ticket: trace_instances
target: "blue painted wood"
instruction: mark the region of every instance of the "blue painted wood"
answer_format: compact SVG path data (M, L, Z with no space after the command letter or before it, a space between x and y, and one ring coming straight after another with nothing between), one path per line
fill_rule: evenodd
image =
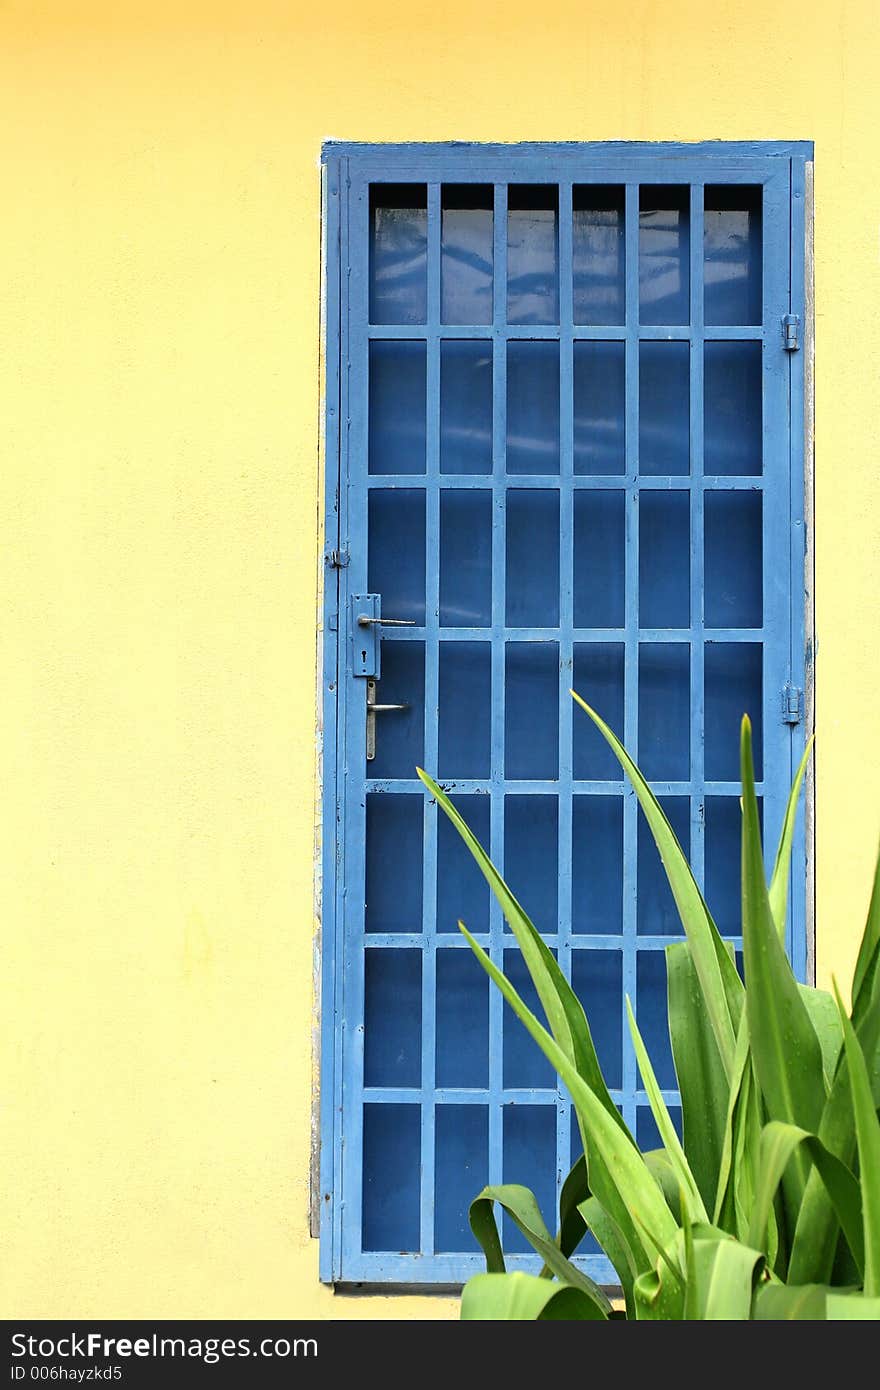
M703 879L709 854L726 883L716 842L707 843L706 800L739 796L735 772L716 750L727 746L732 699L759 648L762 654L763 814L769 840L775 835L803 730L782 724L779 692L787 679L803 685L802 355L783 352L779 324L783 312L803 312L803 167L808 145L760 144L685 146L327 146L327 544L348 552L348 566L331 572L325 595L325 739L322 1075L322 1278L338 1282L457 1283L481 1266L478 1255L443 1248L461 1224L469 1173L511 1178L503 1163L527 1133L550 1134L540 1113L510 1108L547 1106L555 1146L557 1195L570 1158L572 1121L568 1099L552 1085L510 1087L505 1078L505 1014L498 991L488 993L487 1087L437 1085L449 1057L438 1053L438 1019L454 1018L436 985L460 976L438 968L438 949L468 951L465 941L437 920L438 823L416 777L382 759L365 764L365 682L348 667L350 594L368 592L368 496L424 494L424 507L408 507L408 531L385 539L417 594L394 600L418 615L418 625L380 634L388 672L412 668L398 658L424 653L424 697L406 744L436 773L443 746L443 653L455 652L461 674L484 667L492 686L457 738L455 794L485 799L488 848L503 864L506 832L533 797L535 834L550 829L545 856L557 909L541 927L563 966L587 991L623 987L596 1027L621 1086L614 1093L629 1123L646 1136L650 1121L624 1024L623 994L631 995L649 1033L664 1027L661 951L668 941L638 909L638 807L623 780L575 777L575 711L567 694L582 652L620 647L623 654L622 728L628 746L639 749L639 671L684 651L689 724L680 781L657 781L657 795L684 799L695 871ZM764 476L703 476L704 343L761 344ZM624 325L574 325L573 187L593 184L624 186ZM441 242L445 184L493 186L491 324L441 323ZM574 475L574 351L577 341L621 343L626 375L624 473ZM639 214L641 185L687 187L683 208L687 245L687 324L640 323ZM574 930L573 815L575 794L600 812L610 798L622 801L623 906L620 931ZM448 436L441 475L441 345L484 341L492 360L492 472L454 472L455 433ZM659 475L639 453L639 358L645 341L687 353L687 473ZM586 491L620 495L624 507L623 608L587 605L589 622L622 621L622 627L574 627L578 498ZM508 343L559 344L559 449L532 453L541 472L518 472L534 447L518 389L508 418ZM757 207L763 234L762 320L731 325L704 323L705 247L742 257L754 244ZM517 191L517 236L546 248L538 280L517 260L517 314L542 319L548 312L535 296L553 258L559 322L508 325L507 180L521 185L552 184L558 212L552 241L545 211L529 229L530 194ZM650 605L639 601L641 492L647 524L641 546L656 546L664 493L685 491L689 499L688 586L655 585ZM424 398L414 377L407 411L386 420L370 459L370 344L387 342L425 346ZM370 325L370 183L419 186L385 195L385 207L423 206L428 263L422 291L423 237L383 221L381 314L409 322ZM389 806L419 850L398 862L384 849L388 874L413 892L374 891L367 933L365 807ZM750 546L756 497L761 499L762 585L730 612L758 627L717 627L735 565ZM559 528L528 587L533 595L560 576L538 606L518 583L506 593L508 556L521 576L532 560L515 539L532 504ZM481 515L458 504L477 488L491 500L491 594L483 545L439 543L441 519ZM506 708L511 653L522 676L551 657L559 703L555 720L515 701ZM505 871L529 902L541 889L541 866L511 840ZM494 900L478 937L501 965L512 944ZM789 946L803 972L803 874L794 873ZM710 557L712 606L704 611L706 516L730 554ZM470 256L471 234L461 216L447 254ZM523 617L557 611L554 626L510 626ZM613 1277L603 1257L589 1253L583 1263L599 1279ZM485 1108L488 1125L466 1123L457 1106ZM751 240L739 242L740 206L752 208ZM389 715L380 717L379 744L400 740ZM703 236L705 186L711 184L712 237ZM368 1049L365 1053L365 966L371 965ZM729 834L730 817L714 816L710 835ZM480 239L485 242L488 203L479 192ZM463 1163L460 1193L450 1192L457 1154ZM515 454L505 457L508 425L519 432ZM508 548L508 492L518 501ZM399 284L388 247L403 247ZM385 988L398 978L399 1018ZM462 570L444 590L442 563ZM409 994L421 982L420 1008L414 1017ZM417 1073L411 1072L413 1039L421 1041ZM552 758L538 736L553 727ZM644 551L643 575L654 576L652 552ZM414 1084L371 1084L399 1074ZM467 1143L485 1146L467 1166ZM469 613L483 613L485 626L468 626ZM749 316L755 295L732 312ZM435 1203L435 1168L445 1187ZM516 1255L510 1267L534 1267Z

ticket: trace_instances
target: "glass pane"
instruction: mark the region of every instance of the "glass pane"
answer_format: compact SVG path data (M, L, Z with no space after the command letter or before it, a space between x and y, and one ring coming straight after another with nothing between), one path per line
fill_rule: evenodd
M487 932L489 928L489 888L467 847L446 815L438 811L437 882L437 932L458 932L457 922L461 918L473 933ZM490 850L490 798L486 795L464 795L451 797L452 802L486 851Z
M640 934L679 936L683 930L671 890L651 831L640 808L638 817L637 884L637 930ZM690 815L690 798L686 796L659 797L661 806L686 856L690 858L691 838Z
M762 677L763 651L760 643L727 643L707 642L705 648L705 779L712 781L740 781L739 749L741 720L744 713L749 715L752 725L753 753L756 779L762 777Z
M424 342L402 341L375 341L370 344L369 394L369 472L374 473L401 474L424 474L426 459L426 346Z
M576 643L574 647L573 668L573 688L602 718L621 739L624 734L624 675L625 651L623 643ZM573 777L579 780L621 780L622 773L618 762L602 735L583 711L576 706L573 711Z
M639 301L640 323L648 325L683 325L689 323L690 274L689 269L689 189L685 186L643 186L640 191L639 232Z
M510 341L507 352L507 389L506 466L508 474L559 474L559 344L554 341Z
M509 324L553 324L559 321L558 296L558 198L556 186L548 185L510 185L508 192L507 303Z
M572 811L572 929L573 933L616 934L622 932L623 866L623 799L616 795L574 795Z
M690 471L690 410L689 345L684 342L656 342L644 341L639 346L639 471L644 475L687 475Z
M492 573L492 493L487 490L444 490L440 494L440 624L448 626L482 627L491 625Z
M468 1213L471 1200L489 1181L488 1154L488 1109L480 1105L442 1105L435 1110L435 1166L434 1241L437 1252L478 1252L478 1246L469 1225Z
M438 764L440 777L484 778L489 776L491 740L491 649L487 642L442 642L439 649L439 741Z
M573 609L575 627L612 628L625 626L625 493L620 490L575 490L574 497L574 576Z
M708 796L705 801L705 867L706 901L721 934L728 937L742 935L741 906L741 838L742 820L739 796ZM763 828L763 798L758 798L759 819Z
M617 950L578 949L572 952L571 981L574 992L582 1002L590 1027L602 1072L607 1085L613 1089L622 1086L622 953Z
M411 620L423 625L425 618L425 492L421 489L370 489L368 508L368 592L381 594L383 616Z
M708 475L760 475L762 471L762 345L758 342L707 342L704 347L704 472Z
M690 493L683 491L656 491L642 490L639 499L639 623L642 628L687 628L690 623Z
M505 1006L502 1016L503 1040L503 1084L505 1088L556 1088L556 1073L513 1011ZM527 967L518 946L503 951L503 971L532 1013L544 1023L545 1014Z
M427 291L427 192L425 184L410 185L374 184L371 188L370 289L370 321L374 324L420 324L426 321Z
M441 273L441 318L443 323L476 325L492 323L493 255L493 190L491 186L465 185L445 185L442 190Z
M556 643L511 642L506 647L505 750L505 776L509 779L557 779L558 773L559 678L559 649Z
M489 1012L489 979L478 966L469 949L447 949L436 952L436 1058L435 1063L436 1085L440 1087L484 1088L488 1086Z
M661 949L639 951L637 962L637 997L636 1010L638 1027L653 1065L660 1087L667 1089L677 1089L677 1083L668 1031L668 1019L665 952Z
M585 185L573 187L573 311L575 324L620 325L625 322L625 241L624 188L620 186Z
M574 430L573 445L574 473L578 475L623 474L626 470L625 445L625 345L621 342L579 341L574 342L573 352Z
M369 793L366 798L365 858L366 862L365 902L365 928L367 932L422 932L422 852L424 801L420 794ZM392 865L405 866L403 871L390 869Z
M541 932L555 932L558 927L558 798L551 795L507 795L504 801L504 856L505 878L518 900Z
M505 1105L503 1113L503 1182L525 1185L532 1190L547 1224L551 1230L555 1230L556 1186L556 1109L554 1105L517 1105ZM502 1226L502 1241L505 1252L533 1254L532 1248L511 1220L505 1214Z
M492 428L493 420L492 381L492 345L481 340L458 341L448 340L441 343L440 394L441 398L440 465L442 473L489 474L492 470Z
M704 319L708 325L756 325L762 322L762 189L758 186L729 185L705 187L704 220Z
M508 626L554 627L559 624L559 490L508 489L506 501L506 622Z
M688 780L690 773L690 649L688 643L655 643L639 645L639 765L643 774L650 780Z
M375 778L413 778L416 768L424 763L425 654L423 642L399 641L383 638L381 642L381 678L376 685L377 703L406 704L408 709L383 713L376 715L376 747L374 760L367 765L368 775ZM358 682L358 694L365 682Z
M365 950L364 1055L364 1085L369 1086L419 1087L421 1083L421 981L422 953L418 949L371 949Z
M418 1104L387 1104L374 1103L363 1106L363 1250L368 1251L387 1251L395 1253L420 1250L420 1174L421 1110Z
M705 545L704 568L704 591L705 623L707 627L759 628L763 619L763 595L762 493L756 491L707 491L704 497Z
M637 1108L636 1137L640 1149L643 1153L663 1146L650 1106L642 1105ZM681 1106L667 1103L667 1108L674 1127L680 1139L682 1138L682 1113Z

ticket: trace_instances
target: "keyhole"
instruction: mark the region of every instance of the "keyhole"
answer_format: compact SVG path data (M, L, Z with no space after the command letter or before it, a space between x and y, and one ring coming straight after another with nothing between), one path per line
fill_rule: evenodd
M367 655L365 650L362 650L362 663L366 665L366 655Z

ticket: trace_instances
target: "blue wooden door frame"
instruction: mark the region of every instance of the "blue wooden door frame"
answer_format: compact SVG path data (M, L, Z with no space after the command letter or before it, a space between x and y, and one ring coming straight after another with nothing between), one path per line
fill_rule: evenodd
M663 184L743 183L764 185L765 228L776 241L765 253L789 260L787 302L765 306L764 332L787 312L805 318L805 171L813 149L808 141L686 144L617 143L492 145L372 145L331 143L324 148L326 541L323 628L323 878L321 938L320 1277L326 1282L408 1285L454 1285L482 1266L479 1257L362 1254L348 1241L345 1207L360 1203L360 1186L350 1177L359 1157L360 1124L343 1057L344 1048L363 1046L350 1032L358 1029L361 960L343 949L347 874L355 882L363 873L363 846L348 824L353 809L347 805L347 749L362 737L363 711L351 701L345 658L350 595L366 591L366 537L349 526L349 428L353 403L350 369L351 302L362 302L366 287L355 283L364 258L350 255L352 239L366 237L370 180L437 185L441 182L493 184L516 182ZM776 585L765 573L766 625L785 628L785 668L765 675L765 724L786 682L803 691L809 677L805 632L804 553L804 352L785 352L775 358L764 390L776 391L789 425L785 436L768 442L790 462L776 485L764 479L771 526L789 529L789 569ZM804 979L808 962L805 873L794 872L787 943L798 975ZM804 722L794 728L785 764L764 766L777 803L803 749ZM805 864L806 845L802 818L795 844L795 865ZM595 1275L613 1282L613 1271L596 1257L588 1266ZM692 230L691 257L703 255L697 225ZM438 215L439 195L429 195L429 219ZM513 1257L508 1267L530 1267L524 1257ZM626 337L638 336L638 327L627 320ZM636 273L629 254L627 275Z

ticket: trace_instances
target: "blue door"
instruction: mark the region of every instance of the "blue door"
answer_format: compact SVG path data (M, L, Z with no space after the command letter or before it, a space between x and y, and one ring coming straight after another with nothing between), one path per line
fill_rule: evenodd
M567 693L574 686L625 740L658 793L723 932L739 946L738 724L743 710L752 716L765 832L775 842L793 768L803 746L804 629L803 430L803 146L748 146L330 146L326 152L328 537L325 630L325 763L322 1074L322 1277L343 1283L456 1284L483 1265L467 1226L467 1202L486 1182L519 1181L535 1188L548 1226L578 1143L566 1095L457 932L460 916L529 1000L533 995L500 914L460 843L415 778L418 764L437 776L510 881L585 1002L609 1086L642 1145L652 1147L653 1128L623 1020L628 993L671 1105L677 1087L666 1034L664 947L681 929L638 805L603 743ZM799 971L805 968L804 838L798 841L788 943ZM520 1235L505 1231L510 1267L533 1267ZM614 1279L596 1247L583 1256L594 1277Z

